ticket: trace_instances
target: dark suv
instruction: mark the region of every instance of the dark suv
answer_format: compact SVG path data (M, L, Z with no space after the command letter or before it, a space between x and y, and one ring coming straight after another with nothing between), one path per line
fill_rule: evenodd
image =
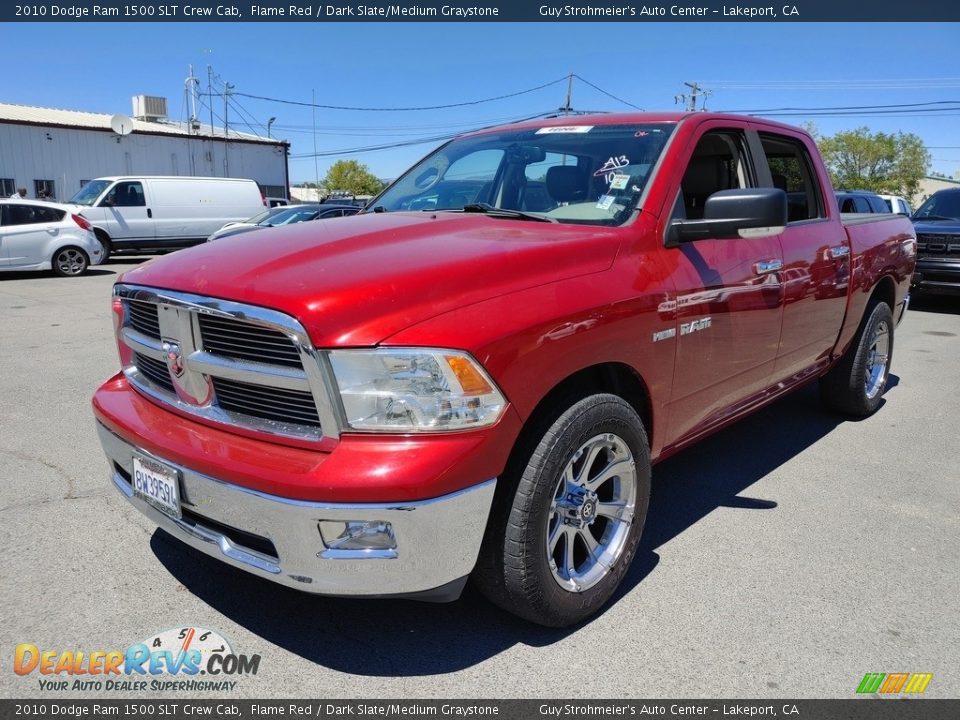
M928 198L912 216L918 239L918 258L912 286L918 290L942 293L960 294L960 188L939 190Z
M891 210L880 196L870 191L854 190L840 190L835 192L839 208L841 213L878 213L889 214Z

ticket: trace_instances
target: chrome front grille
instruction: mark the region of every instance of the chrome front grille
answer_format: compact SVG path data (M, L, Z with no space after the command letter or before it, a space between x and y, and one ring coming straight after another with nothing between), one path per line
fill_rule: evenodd
M201 314L198 317L203 349L209 352L236 359L267 363L298 368L302 367L300 354L296 346L286 334L275 330L227 318Z
M160 333L158 311L158 306L154 304L137 301L127 301L127 309L130 325L140 332L148 336L156 339L160 339Z
M135 352L134 355L134 363L139 372L152 382L172 394L175 394L175 389L168 369L165 363L154 358Z
M308 392L267 387L219 378L213 378L214 391L219 404L223 409L256 417L284 422L292 422L320 427L320 421L312 395Z
M339 436L339 418L330 399L331 375L324 356L315 350L301 325L289 315L262 308L194 295L119 284L113 292L123 303L118 335L124 371L132 386L152 399L203 419L279 436L313 440Z

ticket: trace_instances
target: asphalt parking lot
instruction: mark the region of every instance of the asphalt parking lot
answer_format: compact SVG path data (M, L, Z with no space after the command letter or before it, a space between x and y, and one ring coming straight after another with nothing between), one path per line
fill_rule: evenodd
M219 631L237 652L262 655L258 675L241 677L231 697L405 698L598 697L851 697L865 672L933 672L926 696L960 697L960 298L917 300L897 332L891 385L880 412L863 422L845 422L821 410L814 388L807 388L655 468L654 493L641 550L614 604L583 627L561 632L530 626L490 606L471 589L454 605L322 599L281 588L215 562L157 531L112 489L88 404L95 386L118 369L109 309L110 286L135 260L115 260L83 277L62 279L40 274L0 275L0 540L4 581L0 586L0 697L158 697L158 692L43 693L35 674L22 678L11 672L15 645L28 642L49 650L124 648L166 629L191 625Z

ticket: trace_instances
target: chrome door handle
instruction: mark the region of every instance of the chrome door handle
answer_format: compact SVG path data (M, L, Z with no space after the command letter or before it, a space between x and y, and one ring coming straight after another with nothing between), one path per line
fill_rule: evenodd
M850 248L846 246L836 246L830 248L830 254L833 259L836 259L849 256L850 252Z
M776 259L772 260L768 260L757 262L754 267L755 273L758 275L762 275L767 274L781 270L783 266L783 261Z

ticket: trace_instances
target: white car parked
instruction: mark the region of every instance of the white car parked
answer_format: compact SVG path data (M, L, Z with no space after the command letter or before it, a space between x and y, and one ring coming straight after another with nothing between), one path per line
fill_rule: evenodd
M90 222L71 211L70 206L42 201L12 200L0 200L0 271L52 270L60 276L75 276L84 273L90 265L100 264L104 259L103 247L93 232Z

